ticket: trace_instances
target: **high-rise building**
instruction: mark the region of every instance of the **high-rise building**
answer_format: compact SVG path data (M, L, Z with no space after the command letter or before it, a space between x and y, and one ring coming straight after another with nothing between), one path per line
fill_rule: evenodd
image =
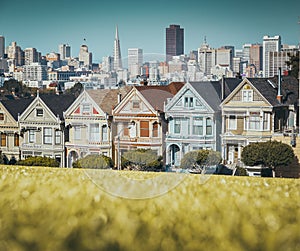
M118 30L118 26L116 26L116 30L114 44L114 70L117 70L122 69L122 60L121 55L120 44Z
M256 69L257 73L258 72L262 70L263 54L263 48L261 44L252 44L249 51L249 61L250 65L254 65Z
M114 58L110 56L106 56L102 58L102 65L101 69L102 71L107 73L112 71L114 66Z
M166 28L166 60L167 62L173 59L171 57L184 54L184 29L179 27L181 26L179 25L173 25L175 24L171 25L170 24L169 28Z
M4 36L0 36L0 58L4 58L5 50L5 37Z
M16 42L12 42L11 45L8 46L6 51L7 53L7 58L10 60L12 60L14 65L16 66L20 66L24 65L24 51L20 48L22 47L18 46Z
M233 65L233 53L234 49L230 48L227 48L223 47L216 50L216 64L217 64L223 67L229 67L227 68L232 69Z
M25 65L23 69L24 69L23 76L24 76L24 80L36 81L40 81L47 80L47 66L34 62L36 63L32 63L29 65Z
M276 75L278 75L279 68L281 68L282 72L283 73L289 70L289 68L286 63L288 61L289 61L291 56L296 56L298 52L296 50L294 51L284 51L276 52L278 51L269 52L269 62L268 69L267 73L268 77L272 77Z
M71 57L71 49L70 45L66 44L61 44L60 43L59 48L60 59L63 60L67 59Z
M143 50L138 48L129 48L128 51L128 69L130 73L130 77L135 77L141 73L141 69L143 62Z
M210 46L206 43L206 39L204 42L198 50L198 59L200 71L207 75L211 74L211 68L216 65L216 50L209 47Z
M272 37L266 36L263 37L263 76L265 77L269 77L269 70L270 62L269 58L270 52L279 52L281 48L281 37L277 35L277 36Z
M37 48L26 48L24 51L24 55L25 65L29 65L33 63L41 61L39 59L40 53L35 49Z
M89 68L92 64L92 52L91 54L88 50L88 46L86 45L81 45L79 53L79 60L83 66L87 67Z

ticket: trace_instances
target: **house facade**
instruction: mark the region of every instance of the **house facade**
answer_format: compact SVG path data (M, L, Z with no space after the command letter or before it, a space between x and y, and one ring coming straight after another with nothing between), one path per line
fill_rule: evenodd
M175 82L165 86L140 86L134 87L116 107L113 111L113 124L115 125L114 136L115 156L114 160L118 167L120 167L121 156L125 151L137 149L151 149L157 152L157 155L165 156L165 137L167 130L167 122L164 115L164 102L173 97L182 87L183 83L179 82Z
M16 160L20 160L20 144L22 144L22 138L20 135L18 124L18 115L22 113L26 108L33 100L34 99L30 98L26 99L6 100L0 101L0 128L1 142L1 146L0 150L2 154L6 156L9 161L13 158Z
M66 143L67 167L72 167L72 164L78 159L91 154L104 155L111 157L113 157L112 137L112 118L111 116L113 107L118 104L118 100L121 96L126 94L131 88L125 87L124 88L112 89L84 90L73 103L64 114L65 121L66 125L69 129L69 137Z
M220 138L219 135L221 132L221 110L219 106L221 101L219 96L211 82L193 82L189 83L186 83L182 89L170 100L165 104L165 116L168 121L168 130L165 141L166 147L166 164L173 166L180 166L181 160L185 153L195 150L204 149L209 149L217 151L221 150Z
M65 149L64 145L65 137L65 126L63 117L63 113L71 104L75 99L75 97L70 95L57 95L53 94L41 95L38 93L36 98L32 101L18 118L20 134L22 138L22 142L20 145L20 155L22 159L31 156L41 156L55 158L60 163L60 167L65 167Z
M281 134L296 127L297 115L297 108L298 90L295 84L283 78L283 80L275 78L271 79L263 78L245 78L231 93L221 104L222 112L222 132L221 136L222 142L222 157L228 163L234 163L241 164L241 154L243 147L253 142L261 142L274 139L274 135Z

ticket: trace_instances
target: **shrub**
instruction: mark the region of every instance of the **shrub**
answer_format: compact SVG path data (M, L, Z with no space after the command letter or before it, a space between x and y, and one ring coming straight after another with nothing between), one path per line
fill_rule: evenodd
M59 167L60 163L56 160L54 158L38 156L32 156L22 160L20 160L16 162L17 165L32 166L40 166L55 167Z
M104 155L96 155L92 154L94 155L88 155L85 157L74 162L72 166L75 168L84 168L99 169L103 169L112 168L113 166L113 162L111 158Z
M204 166L211 166L219 164L222 160L220 152L215 151L211 150L194 150L196 151L191 151L186 153L182 158L180 167L184 169L195 168L200 168Z

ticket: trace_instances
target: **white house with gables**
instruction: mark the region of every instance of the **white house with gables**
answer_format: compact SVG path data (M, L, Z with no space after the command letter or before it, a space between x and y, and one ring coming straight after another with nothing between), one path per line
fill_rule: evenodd
M166 165L179 166L182 158L188 151L203 149L211 149L217 151L221 151L221 144L219 135L221 132L221 110L219 106L221 102L216 86L211 82L193 82L189 83L186 83L178 93L171 99L169 99L165 106L165 116L168 121L168 130L165 141L166 147Z

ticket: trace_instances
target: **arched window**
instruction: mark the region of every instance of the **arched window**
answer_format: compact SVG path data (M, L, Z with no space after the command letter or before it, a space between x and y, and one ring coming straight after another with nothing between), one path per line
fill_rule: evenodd
M15 133L14 136L14 146L19 146L19 134Z
M159 130L158 132L159 126L160 125L156 122L154 122L153 124L152 133L153 138L154 137L158 137L159 135Z

